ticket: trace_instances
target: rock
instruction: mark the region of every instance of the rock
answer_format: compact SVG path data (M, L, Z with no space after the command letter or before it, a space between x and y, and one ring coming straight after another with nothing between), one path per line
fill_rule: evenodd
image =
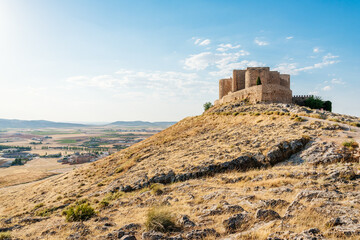
M143 232L142 235L142 239L145 240L158 240L165 239L165 235L164 234L159 232L150 231L148 232Z
M270 221L278 219L281 219L280 215L276 212L272 210L264 209L260 209L256 211L255 218L260 221Z
M329 171L327 172L328 176L325 180L335 181L340 180L353 180L356 176L356 174L353 167L348 166L344 165L346 166L338 166L334 169L332 169Z
M181 216L178 221L180 225L184 227L185 228L194 227L197 225L192 221L191 221L187 215L181 215Z
M141 225L136 223L132 223L125 225L118 230L128 230L135 231L141 229Z
M295 200L288 206L288 207L285 214L284 218L288 218L293 217L296 213L297 212L302 210L306 208L303 204L299 203L299 201Z
M217 230L210 228L212 229L208 228L206 229L198 230L194 230L186 234L186 239L190 239L188 240L195 239L203 239L211 237L211 236L218 237L221 235L215 231Z
M121 237L121 240L136 240L136 237L131 235L123 235L125 236Z
M334 143L332 142L313 142L310 147L305 150L300 154L300 158L304 160L304 161L314 165L323 164L327 164L339 162L343 159L343 155L342 154L338 152L339 147Z
M238 229L243 228L247 225L249 218L247 214L245 213L241 213L232 216L229 218L223 221L223 226L224 224L225 229L228 233L232 233L236 231Z
M316 228L312 228L312 229L307 230L300 233L295 233L291 231L276 232L269 235L267 239L268 240L293 240L325 240L324 236L320 233L320 230Z
M237 205L225 205L223 206L224 212L228 213L232 213L243 212L244 210L241 206Z
M268 200L261 200L259 203L260 206L262 207L269 208L269 207L273 208L278 207L282 207L290 204L286 201L281 199L270 199Z

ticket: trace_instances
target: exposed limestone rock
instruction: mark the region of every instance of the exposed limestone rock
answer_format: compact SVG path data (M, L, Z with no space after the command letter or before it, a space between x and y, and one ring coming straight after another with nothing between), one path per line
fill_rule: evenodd
M276 212L272 210L264 209L259 209L256 211L255 218L259 221L270 221L274 220L279 219L281 218L279 214Z
M242 213L234 215L233 216L223 221L223 224L225 229L228 233L232 233L236 231L237 229L244 228L248 225L248 220L249 222L250 218L247 213Z

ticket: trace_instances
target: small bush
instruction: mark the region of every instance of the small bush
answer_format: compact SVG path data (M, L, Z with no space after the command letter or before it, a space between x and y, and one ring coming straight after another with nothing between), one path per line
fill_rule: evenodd
M212 107L213 107L212 103L211 102L207 102L202 106L204 107L204 111L206 111Z
M124 168L122 167L120 167L116 169L115 172L116 173L120 173L124 171Z
M101 200L99 204L101 208L105 208L105 207L109 206L110 203L109 200L108 200L104 198L104 199Z
M176 229L175 219L174 218L170 212L164 209L160 208L153 208L148 211L146 218L145 227L146 225L147 230L151 230L163 232L168 232Z
M238 112L234 112L233 115L236 116L240 114Z
M1 232L0 235L0 240L11 240L11 234L8 232Z
M83 204L72 206L70 207L62 213L66 216L66 220L70 222L77 221L85 221L89 219L96 214L94 209L91 207L89 203L83 203Z
M33 210L36 210L44 206L44 203L40 203L36 205L35 205Z
M302 122L306 120L300 117L296 117L294 120L294 121L298 122Z
M353 140L349 141L346 141L342 143L343 146L350 149L354 149L359 147L359 144Z
M150 186L151 192L155 195L161 195L163 192L163 185L161 184L155 184L157 183L153 184Z
M351 121L350 125L356 127L360 127L360 123L352 122Z

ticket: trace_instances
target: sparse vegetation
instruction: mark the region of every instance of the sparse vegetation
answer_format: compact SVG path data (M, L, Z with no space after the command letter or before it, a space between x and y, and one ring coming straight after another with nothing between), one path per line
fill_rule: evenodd
M11 240L12 238L10 232L0 232L0 240Z
M353 140L349 141L346 141L342 143L343 146L350 149L354 149L359 147L359 144Z
M151 209L147 212L145 225L148 230L151 230L163 232L167 232L172 231L176 229L176 225L175 220L171 212L161 207L155 207Z
M163 192L163 185L161 184L156 183L154 185L153 183L150 187L151 191L154 195L161 195Z
M85 221L89 219L95 215L96 214L94 209L91 207L89 203L82 203L82 204L69 207L68 209L63 212L63 215L65 215L67 221L71 222L76 221Z
M207 102L202 106L204 107L204 111L206 111L212 107L213 107L212 103L211 102Z

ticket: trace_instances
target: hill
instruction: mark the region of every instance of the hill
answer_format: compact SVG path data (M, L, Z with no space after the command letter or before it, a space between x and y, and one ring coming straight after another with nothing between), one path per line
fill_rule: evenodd
M11 236L23 239L210 239L358 239L360 235L360 170L358 144L360 140L359 118L309 109L293 105L279 104L261 104L249 105L243 102L234 102L212 108L200 116L186 118L165 130L130 147L98 161L87 164L71 172L28 184L0 189L0 231L8 231ZM93 213L87 208L90 204L96 211L94 216L82 222L72 221L82 207L81 213ZM67 209L68 221L61 213Z
M83 124L67 123L59 122L55 122L43 120L27 120L7 119L0 119L0 129L13 128L60 128L83 127L87 126Z

